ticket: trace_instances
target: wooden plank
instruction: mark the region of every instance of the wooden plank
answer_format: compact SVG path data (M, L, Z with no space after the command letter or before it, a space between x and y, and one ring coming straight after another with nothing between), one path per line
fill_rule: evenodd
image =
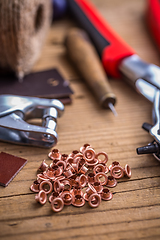
M136 153L136 148L147 144L153 140L150 135L140 128L143 122L152 122L151 112L153 105L137 93L123 81L109 78L112 88L118 99L116 106L118 114L116 119L111 112L100 108L91 92L67 57L64 42L64 38L69 28L76 26L76 22L67 17L53 23L45 45L42 52L41 57L32 70L37 71L54 67L57 67L64 76L69 82L74 91L73 100L72 105L65 106L65 112L62 118L58 119L58 126L57 131L59 136L59 140L56 148L59 148L62 153L70 153L73 149L78 149L85 143L89 143L95 148L96 152L101 151L107 151L109 158L108 165L115 161L119 161L123 167L127 163L132 167L132 177L130 180L124 179L119 180L117 187L111 190L113 193L113 198L110 202L103 201L97 209L91 209L86 202L84 207L80 208L76 208L72 206L65 207L62 212L56 214L52 211L48 201L43 207L34 201L35 194L28 189L36 177L36 171L43 159L50 163L50 161L47 156L50 149L46 149L20 146L1 142L0 146L0 150L28 159L27 164L6 188L0 187L0 238L5 240L8 239L32 239L36 240L43 239L54 239L59 240L68 239L87 240L102 240L109 239L113 240L132 239L159 240L160 236L160 163L151 155L146 155L138 156ZM147 61L160 65L160 58L144 25L144 14L146 6L146 0L119 1L117 0L90 0L95 4L103 16L122 38L130 45L131 45L140 56Z

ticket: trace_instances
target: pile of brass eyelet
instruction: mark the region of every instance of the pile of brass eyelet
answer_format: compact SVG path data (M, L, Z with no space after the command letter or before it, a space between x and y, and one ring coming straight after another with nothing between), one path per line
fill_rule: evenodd
M47 200L47 196L49 195L49 202L51 203L51 207L54 212L58 212L62 210L65 205L72 205L77 207L81 207L85 204L86 200L90 206L94 208L99 206L102 199L107 201L112 199L113 195L109 188L114 188L117 184L117 180L125 176L129 178L131 177L131 169L127 163L123 169L120 165L118 161L114 161L108 168L106 164L108 161L108 156L106 152L98 152L97 154L90 144L84 144L79 151L75 150L71 153L69 155L65 154L61 154L58 149L54 149L47 155L52 161L50 165L43 161L38 169L37 178L30 187L31 191L36 192L35 200L41 204L45 204Z

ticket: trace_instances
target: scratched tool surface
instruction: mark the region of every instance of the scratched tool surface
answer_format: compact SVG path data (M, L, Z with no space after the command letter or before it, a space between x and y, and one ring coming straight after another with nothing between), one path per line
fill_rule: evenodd
M152 119L151 114L152 104L143 97L139 95L129 86L124 81L115 79L109 79L112 88L117 97L117 103L115 107L118 114L116 118L110 110L101 109L96 100L67 58L63 41L68 29L76 25L75 21L72 21L68 18L55 21L52 27L40 58L34 68L35 72L56 67L69 81L74 92L73 99L73 104L65 106L65 112L62 118L59 119L57 132L59 136L59 140L56 147L63 153L67 154L74 150L78 149L85 143L90 143L96 151L104 151L108 153L109 158L108 165L115 161L119 161L121 165L129 164L132 170L132 176L130 180L120 180L117 186L111 190L114 198L110 201L102 201L98 208L90 208L87 203L82 208L78 208L71 206L66 206L60 213L54 213L51 209L49 202L42 206L35 202L35 193L32 193L29 188L36 177L36 170L45 158L47 163L51 163L48 157L49 149L21 146L0 142L0 151L6 152L28 160L27 164L10 183L6 188L0 186L0 239L9 240L33 239L36 240L44 239L71 240L69 239L85 240L89 239L96 240L112 239L116 240L121 239L152 239L156 240L160 239L160 163L151 155L144 155L138 156L136 153L136 148L147 144L153 140L141 127L143 122L147 122L151 123ZM146 8L146 0L105 0L92 0L102 14L121 37L132 47L133 47L140 57L148 62L160 65L160 60L158 51L145 27L143 16Z

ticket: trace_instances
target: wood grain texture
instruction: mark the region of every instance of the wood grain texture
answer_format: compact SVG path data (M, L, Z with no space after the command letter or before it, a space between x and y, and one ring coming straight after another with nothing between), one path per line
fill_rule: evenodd
M74 239L81 240L102 240L111 239L115 240L142 239L148 240L152 239L156 240L160 240L160 164L152 155L140 156L136 155L136 147L145 145L153 139L146 132L141 129L143 121L151 123L151 114L152 104L137 93L122 80L113 79L109 79L112 88L118 99L116 109L119 117L115 117L110 110L101 109L96 100L67 57L65 48L63 42L68 29L77 25L69 17L64 19L54 22L49 34L40 59L34 68L34 71L47 69L56 66L69 81L74 91L73 100L73 104L65 107L65 112L62 118L58 119L58 130L59 140L56 147L63 153L69 153L73 150L78 149L85 143L89 143L95 148L96 152L103 150L107 152L109 157L108 165L115 160L120 162L123 167L127 163L132 167L132 178L128 181L124 179L118 181L117 187L111 190L113 193L113 199L108 202L103 201L97 209L91 209L86 202L84 207L80 208L76 208L72 206L65 207L63 211L57 214L53 213L48 201L43 207L36 203L34 199L35 194L28 189L36 177L36 170L44 158L48 164L50 161L47 157L49 150L47 149L19 146L0 142L0 150L27 159L28 163L26 165L6 188L0 187L0 239L9 240L33 239L36 240L47 239L66 240ZM146 0L111 0L91 0L110 24L126 42L132 46L135 50L144 60L160 65L159 55L145 27L143 18L146 7Z

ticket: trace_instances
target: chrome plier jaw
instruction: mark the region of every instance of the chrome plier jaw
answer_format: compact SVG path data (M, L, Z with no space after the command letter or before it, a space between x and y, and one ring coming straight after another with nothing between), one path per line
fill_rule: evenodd
M160 161L160 90L157 89L155 93L153 108L152 114L153 124L153 125L146 123L143 124L142 127L145 130L150 133L150 135L154 138L153 142L149 143L148 145L143 147L137 148L137 153L139 154L143 154L152 153L156 159Z
M57 144L58 136L56 131L57 123L57 118L61 116L64 110L64 106L59 100L55 99L48 99L33 97L29 97L10 95L0 95L0 140L13 143L25 145L31 145L41 147L45 147L50 148ZM42 126L30 124L26 121L31 119L35 119L38 118L42 119Z

